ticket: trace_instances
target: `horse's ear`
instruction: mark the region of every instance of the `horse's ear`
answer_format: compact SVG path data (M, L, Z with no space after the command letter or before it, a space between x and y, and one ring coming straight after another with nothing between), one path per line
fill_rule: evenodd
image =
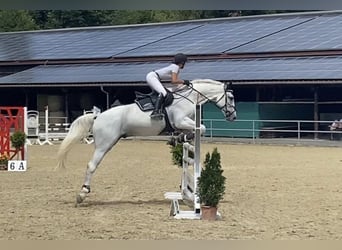
M225 91L232 90L232 81L227 82L229 83L225 83Z

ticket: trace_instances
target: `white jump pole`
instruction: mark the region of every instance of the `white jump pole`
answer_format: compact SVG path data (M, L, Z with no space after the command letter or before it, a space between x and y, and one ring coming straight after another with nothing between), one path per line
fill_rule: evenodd
M26 135L27 137L28 133L28 128L27 123L28 119L27 112L27 107L24 107L24 132ZM27 160L27 153L28 151L27 144L28 146L27 139L24 145L24 159L21 160Z
M48 132L49 126L49 115L48 106L45 106L45 140L40 144L42 145L46 144L53 145L49 140L49 134L48 136L49 130Z
M200 158L201 154L200 150L201 140L201 105L197 104L196 106L195 121L196 125L195 126L195 140L194 165L194 203L195 213L201 214L200 213L200 204L198 195L196 194L197 190L197 186L198 180L201 174L201 162Z

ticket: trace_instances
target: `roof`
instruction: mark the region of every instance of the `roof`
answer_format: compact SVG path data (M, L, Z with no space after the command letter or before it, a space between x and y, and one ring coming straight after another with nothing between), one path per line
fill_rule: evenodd
M231 80L240 84L250 84L254 82L266 84L269 83L301 83L319 81L318 83L342 83L342 55L337 57L275 58L216 60L190 61L187 65L185 70L180 74L183 79L209 78L224 81ZM15 74L0 78L0 86L15 86L19 87L26 86L69 86L73 84L83 83L83 85L92 86L98 85L113 86L125 84L140 85L145 85L145 77L148 72L154 69L161 67L166 66L165 62L148 63L114 63L92 64L84 65L80 64L72 65L45 65L32 68Z
M341 57L337 56L327 57L310 57L306 56L288 57L286 53L322 51L331 51L342 54L342 12L336 11L318 12L214 19L154 24L72 29L65 29L44 31L0 33L0 61L1 65L39 62L37 67L0 78L0 87L7 84L80 83L112 83L144 82L146 73L155 68L165 65L165 61L158 60L158 56L163 57L169 57L180 52L194 56L182 73L182 77L190 79L199 78L210 78L220 80L253 81L313 79L342 79L340 71L341 67ZM210 61L195 57L212 55ZM280 58L273 58L273 53L284 53ZM124 58L133 60L126 63L118 62ZM80 60L78 64L68 64L71 60ZM265 58L255 58L259 54L263 54ZM244 55L245 59L239 59L239 55ZM81 64L83 59L88 64Z

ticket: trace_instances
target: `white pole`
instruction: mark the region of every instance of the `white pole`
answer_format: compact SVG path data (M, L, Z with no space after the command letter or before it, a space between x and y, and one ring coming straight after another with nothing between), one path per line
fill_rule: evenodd
M44 143L43 141L41 145L42 145L46 144L53 145L49 140L48 133L48 128L49 126L48 115L49 117L48 112L48 106L45 106L45 138Z
M196 106L195 119L195 149L194 156L195 154L194 162L195 160L194 167L194 203L195 213L200 213L200 204L198 195L196 194L197 190L197 186L198 178L200 177L201 173L201 165L200 158L201 154L200 150L201 140L201 105L197 104Z
M26 135L27 137L28 133L27 120L28 119L27 112L27 107L24 107L24 132ZM27 160L27 139L24 145L24 159L21 160Z

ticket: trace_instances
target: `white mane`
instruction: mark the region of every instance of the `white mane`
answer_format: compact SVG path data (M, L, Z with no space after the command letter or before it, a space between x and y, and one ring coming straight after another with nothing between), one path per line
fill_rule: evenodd
M207 83L212 84L220 85L224 84L222 82L210 79L195 79L190 82L194 84L200 84L202 83L209 84Z

